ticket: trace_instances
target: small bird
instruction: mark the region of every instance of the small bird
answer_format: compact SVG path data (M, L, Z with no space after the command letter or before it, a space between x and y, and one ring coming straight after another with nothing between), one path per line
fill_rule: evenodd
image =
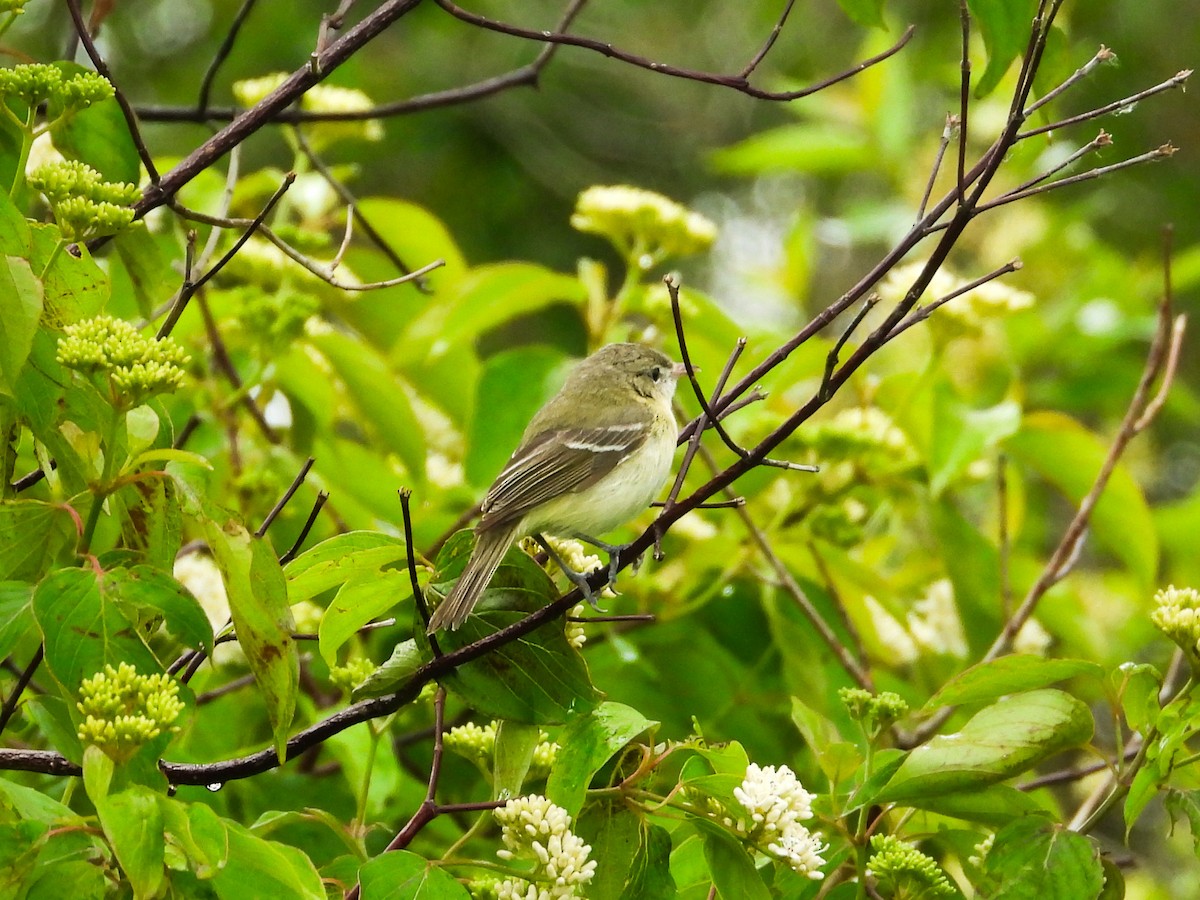
M671 406L677 380L685 371L684 366L651 347L635 343L612 343L601 348L574 368L560 391L546 403L532 419L517 448L484 497L481 506L482 517L475 529L477 543L457 583L429 620L428 634L443 628L456 629L468 618L510 546L517 538L531 534L553 555L540 533L574 537L608 550L610 557L610 584L615 574L615 549L594 537L613 530L650 505L667 481L679 432ZM592 599L585 579L556 560L566 575Z

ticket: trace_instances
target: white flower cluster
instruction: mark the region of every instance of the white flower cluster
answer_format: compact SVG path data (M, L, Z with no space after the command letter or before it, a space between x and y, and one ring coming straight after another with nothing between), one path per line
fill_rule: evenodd
M591 847L571 831L571 818L565 810L539 794L511 799L494 813L502 828L503 849L497 851L497 856L507 861L518 859L531 860L535 866L529 879L515 878L505 879L495 886L500 899L545 900L581 896L580 890L593 879L597 863L589 859Z
M958 325L971 330L978 329L985 319L1029 308L1035 302L1032 294L1012 287L999 280L989 281L950 301L936 311L934 321L951 319ZM921 261L899 267L893 270L880 286L879 291L884 300L893 303L902 299L925 266L925 262ZM936 272L922 297L924 301L930 302L961 289L968 281L942 268Z
M761 767L751 762L740 786L734 789L734 796L749 816L750 822L739 820L736 824L737 830L755 842L765 845L767 850L798 873L813 879L822 879L824 874L820 869L826 862L820 855L829 848L821 842L819 833L812 833L801 822L812 817L812 802L814 795L804 789L793 771L785 765Z
M1200 592L1191 587L1179 588L1172 585L1155 593L1156 608L1151 612L1151 620L1164 634L1172 640L1194 660L1200 657Z
M664 259L698 253L708 248L717 236L716 226L707 218L657 193L626 185L590 187L581 193L570 221L577 230L606 237L624 255L642 269L648 269Z

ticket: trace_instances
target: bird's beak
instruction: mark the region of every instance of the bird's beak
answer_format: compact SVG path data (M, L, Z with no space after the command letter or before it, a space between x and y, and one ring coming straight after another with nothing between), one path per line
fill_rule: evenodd
M677 379L687 375L687 369L684 363L680 362L674 364L671 371L672 376ZM695 369L694 371L699 371L699 369Z

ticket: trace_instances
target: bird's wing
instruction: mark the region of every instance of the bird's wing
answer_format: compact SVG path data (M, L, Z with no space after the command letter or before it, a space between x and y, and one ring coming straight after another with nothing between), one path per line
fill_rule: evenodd
M642 445L649 434L650 422L626 422L583 429L567 429L541 432L524 441L498 476L482 502L482 517L478 528L485 529L513 521L541 503L566 493L578 492L592 485Z

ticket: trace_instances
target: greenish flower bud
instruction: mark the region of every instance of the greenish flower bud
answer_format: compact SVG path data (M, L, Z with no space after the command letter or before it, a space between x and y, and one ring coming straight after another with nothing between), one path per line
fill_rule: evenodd
M593 186L581 193L570 221L572 226L581 232L599 235L610 241L632 265L645 270L666 259L698 253L710 247L717 235L717 228L710 220L659 194L630 186Z
M1151 614L1151 620L1161 631L1181 648L1195 667L1200 667L1200 592L1191 587L1179 588L1171 585L1155 594L1156 607Z
M184 378L183 368L190 360L181 347L169 338L158 340L143 335L127 322L106 315L68 325L58 344L57 358L60 364L88 375L99 375L107 380L113 399L121 405L135 406L152 395L172 392L181 386Z
M139 747L157 737L165 730L173 732L180 730L174 723L185 707L178 697L179 685L166 674L142 675L131 665L122 662L117 669L106 663L105 669L82 682L77 709L84 718L77 735L82 742L98 746L110 757L119 762L128 760Z
M343 666L334 666L330 668L330 679L334 686L348 693L368 678L377 668L372 661L364 657L356 657L351 659Z
M53 66L41 64L21 64L10 68L0 70L0 97L14 97L22 99L32 107L55 96L61 86L63 79L61 71Z
M841 688L838 693L840 698L852 717L862 722L869 732L875 733L884 730L908 712L909 704L896 693L886 691L876 695L864 689L858 688Z
M59 102L68 110L81 110L114 97L116 93L111 83L101 75L91 72L81 72L62 83L57 95Z
M887 900L933 900L933 898L954 896L955 890L945 874L933 859L892 835L876 834L870 841L873 853L868 865L867 874L874 882L874 891Z
M74 240L115 234L127 228L136 214L129 206L141 196L137 185L105 181L100 173L85 164L75 161L63 161L42 166L28 177L28 184L46 196L65 239Z

